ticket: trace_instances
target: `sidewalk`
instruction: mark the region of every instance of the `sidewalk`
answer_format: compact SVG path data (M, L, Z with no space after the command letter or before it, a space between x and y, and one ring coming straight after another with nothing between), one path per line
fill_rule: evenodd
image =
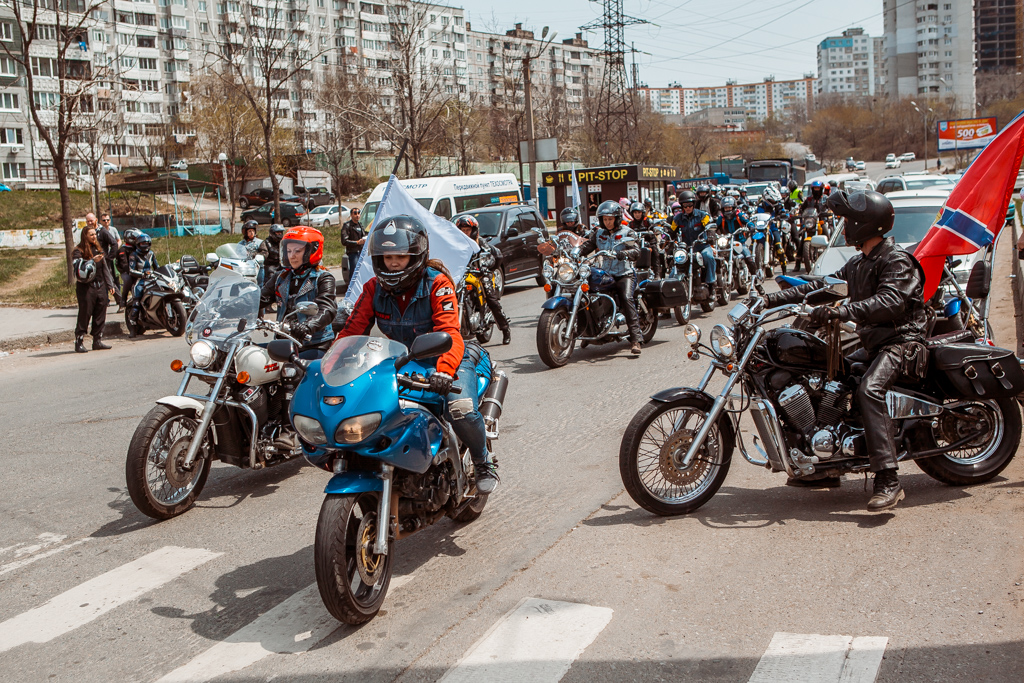
M74 341L74 330L77 319L77 308L45 309L0 306L0 353L50 344ZM104 337L127 336L123 314L117 314L117 305L112 303L107 309L107 322L104 329ZM329 270L339 283L339 299L344 288L341 267Z

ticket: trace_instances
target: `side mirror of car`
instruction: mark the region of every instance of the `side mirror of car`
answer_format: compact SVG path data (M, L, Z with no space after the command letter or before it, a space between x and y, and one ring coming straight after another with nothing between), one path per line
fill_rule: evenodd
M519 235L519 230L515 227L509 227L506 232L506 237L510 238L515 237Z
M824 235L813 235L811 238L811 246L818 248L826 248L828 245L828 238Z

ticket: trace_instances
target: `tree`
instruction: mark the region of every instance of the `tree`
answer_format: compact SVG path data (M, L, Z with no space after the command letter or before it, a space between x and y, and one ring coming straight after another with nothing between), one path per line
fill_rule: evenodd
M471 161L482 157L484 132L488 129L489 122L485 111L478 104L477 98L472 93L466 101L454 100L447 106L441 121L440 151L445 154L452 155L458 159L458 174L463 175L471 174Z
M13 13L18 33L15 40L0 42L3 54L15 62L24 78L29 100L26 104L33 122L51 160L59 191L65 248L67 282L73 284L72 253L74 248L73 221L68 179L68 162L83 130L90 128L94 119L97 83L112 81L111 65L117 56L106 59L103 64L94 64L88 51L89 37L87 28L93 14L108 6L107 0L0 0L0 5ZM39 78L55 79L57 93L38 90ZM35 49L38 43L47 43L47 48Z

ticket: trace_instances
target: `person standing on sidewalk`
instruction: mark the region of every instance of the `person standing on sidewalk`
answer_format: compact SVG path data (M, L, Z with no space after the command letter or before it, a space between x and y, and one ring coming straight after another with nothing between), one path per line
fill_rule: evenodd
M97 238L102 249L115 286L115 300L118 305L118 312L123 311L123 302L120 295L121 282L117 271L114 266L118 250L122 244L121 237L117 229L112 226L109 213L103 212L100 216L99 225L97 229ZM93 214L87 214L86 219L88 225L89 217Z
M103 350L112 348L101 341L109 298L115 294L114 285L110 269L97 236L95 216L92 216L92 223L83 228L79 242L72 254L72 264L76 279L76 295L78 303L78 313L75 331L75 352L85 353L84 338L91 319L92 350Z
M346 248L346 257L348 262L349 270L348 280L351 281L354 275L357 263L363 246L365 242L365 238L362 227L360 223L361 211L359 208L352 208L350 214L350 219L342 225L341 232L341 238L342 242Z

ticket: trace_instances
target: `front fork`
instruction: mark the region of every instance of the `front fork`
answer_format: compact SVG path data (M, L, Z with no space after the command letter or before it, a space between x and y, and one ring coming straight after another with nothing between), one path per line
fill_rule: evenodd
M574 334L575 324L579 308L580 301L583 293L583 289L582 286L577 288L573 298L572 311L567 325L565 329L565 334L569 339ZM559 341L566 342L565 338Z

